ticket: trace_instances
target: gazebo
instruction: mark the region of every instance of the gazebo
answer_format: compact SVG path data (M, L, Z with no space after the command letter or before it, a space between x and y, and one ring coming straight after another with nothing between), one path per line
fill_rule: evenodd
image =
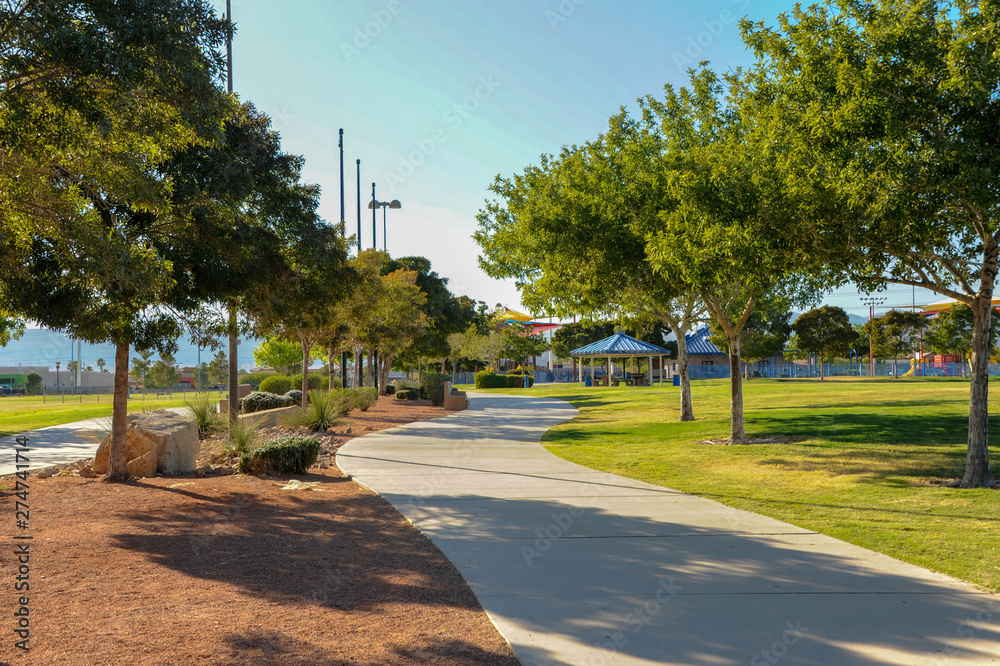
M593 378L594 359L608 360L607 386L611 386L611 379L614 373L614 359L649 358L649 368L648 385L653 386L652 369L652 357L660 357L660 385L663 386L663 357L671 355L669 351L662 347L636 339L626 334L619 332L610 337L575 350L571 352L570 357L581 359L580 385L583 385L583 360L591 358L591 374Z

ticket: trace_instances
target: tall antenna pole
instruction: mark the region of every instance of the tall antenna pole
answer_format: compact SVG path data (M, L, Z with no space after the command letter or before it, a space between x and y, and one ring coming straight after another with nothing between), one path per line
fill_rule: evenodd
M378 203L376 197L376 185L373 181L372 186L372 222L373 234L372 245L373 249L377 249L377 215Z

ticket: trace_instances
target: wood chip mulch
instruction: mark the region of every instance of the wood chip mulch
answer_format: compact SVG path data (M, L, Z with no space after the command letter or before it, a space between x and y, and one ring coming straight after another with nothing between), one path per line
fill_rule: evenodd
M302 478L308 489L286 490L289 478L234 475L206 442L200 473L107 485L78 474L87 465L69 466L48 479L29 478L30 527L25 533L14 528L14 486L10 479L0 482L5 510L0 572L0 664L365 664L517 665L516 659L452 564L385 501L342 476L331 460L337 448L353 436L447 414L423 401L404 403L383 397L377 406L324 434L324 458ZM12 556L16 535L30 534L30 592L13 592L18 565ZM14 648L15 611L20 594L29 594L30 652Z

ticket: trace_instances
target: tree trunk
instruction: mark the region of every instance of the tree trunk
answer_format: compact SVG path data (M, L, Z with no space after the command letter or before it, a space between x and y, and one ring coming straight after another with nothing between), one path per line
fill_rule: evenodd
M422 356L418 356L418 368L417 381L422 384Z
M330 391L338 387L335 383L337 380L337 376L333 371L333 365L336 360L338 353L334 350L331 344L326 360L326 365L330 370L330 375L327 387ZM342 367L340 375L344 374Z
M372 374L373 370L372 365L374 357L372 352L369 350L368 357L368 362L365 366L365 381L367 386L373 386Z
M229 403L228 423L235 423L238 417L239 409L239 400L238 351L238 331L237 312L235 304L230 304L228 313L229 319L229 348L228 371Z
M742 377L740 370L740 355L741 349L739 335L727 336L728 340L731 381L731 431L730 444L749 444L745 431L744 424Z
M989 359L991 347L990 332L991 319L993 312L992 301L994 276L984 269L984 276L980 291L972 307L974 320L973 329L973 340L970 363L972 367L971 379L967 458L965 473L958 487L965 488L991 488L997 486L990 468L988 444L988 405Z
M673 331L677 337L678 343L678 372L680 376L680 415L679 420L683 422L688 421L694 421L693 408L686 341L686 335L685 328L679 327ZM661 368L661 375L665 369Z
M821 381L825 381L825 369L823 361L823 357L821 354L818 359L819 364L820 368L820 377Z
M359 345L354 345L354 356L355 360L354 364L353 381L353 388L361 388L362 368L363 365L362 360L363 347Z
M129 344L117 344L116 349L111 441L109 447L109 471L104 480L111 482L121 482L126 481L130 478L126 466L126 440L128 387Z
M303 353L303 363L301 384L302 398L302 406L305 407L308 405L308 382L309 376L310 354L312 343L307 337L300 332L299 335Z
M396 354L384 354L379 358L378 371L380 391L384 392L389 380L389 374L391 370L391 366Z

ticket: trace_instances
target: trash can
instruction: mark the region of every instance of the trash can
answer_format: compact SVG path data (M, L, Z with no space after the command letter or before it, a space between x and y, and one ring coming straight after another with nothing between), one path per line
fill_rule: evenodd
M523 380L523 386L525 389L530 388L530 376L531 375L525 374Z
M585 387L592 387L593 383L592 378L588 376L584 378Z
M673 386L678 387L680 386L680 379L681 379L679 375L674 375L673 378Z

